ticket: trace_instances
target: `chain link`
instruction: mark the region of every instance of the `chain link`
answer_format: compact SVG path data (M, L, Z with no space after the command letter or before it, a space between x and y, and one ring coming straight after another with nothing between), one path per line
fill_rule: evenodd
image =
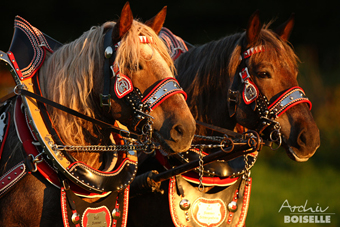
M210 136L194 135L195 137L196 138L204 140L208 140L210 141L219 143L220 144L193 144L192 143L191 148L197 148L201 149L206 148L222 148L226 145L220 143L226 138L225 137L217 136Z
M121 151L132 150L141 151L146 150L147 146L145 145L111 145L107 146L99 145L77 146L65 145L61 145L53 144L52 147L52 149L61 151L74 152L72 151L85 152L106 152Z
M208 136L198 135L194 135L194 137L201 139L213 141L219 142L223 140L225 137L217 136Z
M202 148L200 148L199 151L199 183L198 190L201 192L205 191L204 190L203 180L204 168L203 156L202 152Z
M89 145L81 146L63 145L51 144L52 149L56 151L56 150L60 151L73 152L75 151L80 152L115 152L131 150L142 151L146 152L149 147L152 152L149 153L151 153L158 147L154 145L154 144L151 139L153 130L152 126L153 122L152 121L149 117L147 122L143 127L143 133L145 141L144 140L142 144L132 144L134 139L128 138L125 139L125 142L130 144L120 145Z
M255 155L254 160L250 165L248 159L248 158L250 154L245 154L244 157L245 166L244 169L243 179L247 181L245 182L248 182L251 174L251 169L254 165L257 159L258 155L258 154Z

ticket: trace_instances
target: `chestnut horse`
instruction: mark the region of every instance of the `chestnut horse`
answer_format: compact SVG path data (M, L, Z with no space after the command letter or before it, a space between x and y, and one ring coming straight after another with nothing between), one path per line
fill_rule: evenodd
M270 30L268 25L261 25L257 12L250 18L246 31L227 36L217 41L213 41L198 47L192 47L186 52L181 54L175 63L177 70L177 79L188 94L187 102L194 117L197 121L232 130L238 124L261 133L265 140L282 145L291 159L301 162L306 161L314 154L320 144L319 130L310 111L311 105L297 81L298 69L297 65L298 59L288 41L294 22L293 16L275 31ZM190 186L187 179L180 175L162 183L161 187L165 193L146 193L140 196L136 191L136 196L130 200L129 226L209 226L213 224L220 226L243 226L248 209L245 201L237 201L236 211L228 205L233 205L234 198L245 198L246 193L232 197L237 189L244 191L244 186L237 181L225 187L218 183L213 187L206 186L204 193L198 190L199 181L197 173L196 179L190 178ZM240 176L248 180L250 176L245 176L245 160L241 157L230 161L219 160L216 166L205 166L205 179L220 179L220 182L225 182L227 178ZM226 208L220 213L215 209L216 216L203 215L204 205L201 214L194 208L198 201L207 206L210 204ZM155 169L159 172L165 171L162 165L150 159L138 170L143 171ZM200 135L221 135L212 127L208 128L198 123L196 133ZM142 204L148 204L147 209L137 209ZM184 155L184 157L193 160L192 155ZM185 201L186 207L177 201ZM218 199L224 200L225 204L219 203Z
M52 101L97 121L93 122L76 117L48 104L47 109L48 117L58 137L66 147L109 146L114 143L110 131L103 127L108 124L112 124L117 120L128 127L131 133L135 130L140 132L144 132L152 129L152 134L157 142L164 146L166 151L173 152L183 152L189 148L195 132L195 122L185 101L183 94L174 77L174 66L165 46L157 35L164 23L166 12L166 7L148 22L148 26L134 19L128 2L122 10L120 18L117 22L107 22L100 26L93 27L76 40L61 46L57 49L49 48L46 42L37 45L48 51L46 58L34 77L40 76L37 81L42 96ZM50 159L53 167L58 163L45 155L45 150L44 154L34 157L32 170L0 198L0 226L63 226L62 213L60 200L61 188L70 189L64 184L59 185L52 184L36 171L41 165ZM75 165L80 164L91 172L88 176L89 181L95 173L97 176L115 174L120 165L125 165L123 172L131 166L136 165L136 161L127 160L130 164L120 164L119 160L125 159L118 149L118 162L117 161L117 151L97 152L88 152L80 150L71 151L67 154L64 150L62 155L58 155L61 163L68 154L73 158ZM11 118L7 132L7 140L1 138L1 176L22 160L29 160L21 141L16 134L21 130L13 123L14 102L8 100L7 104ZM175 88L171 87L174 92L162 100L158 99L156 104L149 102L134 109L125 98L126 91L130 92L134 88L138 88L137 96L142 94L146 99L149 93L154 92L155 87L170 86L168 80ZM139 125L131 123L137 110L141 114L137 118L148 119L148 128L138 129ZM30 26L24 19L18 18L16 26L25 29ZM49 143L43 144L33 141L37 148L42 147L48 150ZM85 199L90 205L98 200L98 196ZM27 106L18 104L19 112L27 111ZM79 216L73 219L73 214L71 226L79 224ZM23 104L31 102L34 98L22 97ZM39 38L45 39L42 34L32 26L31 31L39 34ZM122 192L127 186L122 184L118 191ZM104 94L103 87L108 86L108 94ZM105 71L109 73L109 77L105 79ZM39 137L38 133L33 129L32 133ZM98 119L104 123L97 126ZM76 184L83 184L75 178ZM123 130L125 136L131 134ZM103 100L103 96L112 98ZM20 68L23 76L25 70ZM123 213L121 209L116 214ZM102 185L103 181L96 184ZM68 167L65 172L70 171ZM54 169L55 172L62 172ZM31 84L27 84L28 89Z
M240 75L242 69L247 68L252 82L256 87L257 92L266 97L270 104L274 103L284 92L294 87L298 87L297 77L298 73L297 63L298 59L288 41L294 22L293 16L274 32L268 29L268 25L262 27L257 12L250 19L246 32L228 36L218 41L212 42L193 49L183 55L177 60L176 65L178 72L178 79L188 95L188 104L196 120L208 123L232 130L237 123L249 129L256 130L258 125L262 123L254 107L260 100L255 100L250 104L245 102L243 91L245 86ZM320 144L319 130L310 111L311 105L307 102L300 103L297 101L293 104L283 113L277 114L276 121L281 125L282 145L291 159L301 162L306 161L314 154ZM242 55L248 50L257 52L246 58ZM197 130L198 134L203 134L204 128L199 126ZM256 50L257 47L264 50Z

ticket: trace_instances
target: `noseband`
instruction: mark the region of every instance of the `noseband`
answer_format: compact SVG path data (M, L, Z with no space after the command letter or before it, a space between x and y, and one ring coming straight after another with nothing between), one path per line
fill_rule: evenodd
M120 42L113 44L112 39L112 35L113 27L105 34L104 41L105 58L104 71L104 85L103 94L100 95L100 106L111 106L111 98L110 92L111 86L111 78L114 77L115 81L113 87L116 96L120 99L124 98L133 111L134 116L130 126L130 128L136 131L139 124L142 120L147 119L148 128L151 128L152 121L151 120L150 112L168 98L173 95L179 93L183 94L186 100L187 95L180 86L177 80L173 77L166 78L158 82L148 94L142 94L138 88L133 86L131 79L127 76L121 73L119 64L115 60L115 54L120 45ZM152 37L139 36L140 43L148 44L153 42Z
M280 124L276 119L292 107L300 103L307 103L310 109L312 108L312 104L301 87L295 86L282 92L282 93L276 100L269 102L267 98L259 89L252 79L245 61L253 55L265 51L265 47L262 45L250 48L241 54L240 59L241 61L240 66L242 66L239 75L243 86L242 95L243 100L246 105L250 105L253 110L257 111L259 118L259 122L256 131L262 133L267 128L271 128L269 135L269 139L271 143L276 142L280 148L282 141L281 128ZM229 89L228 94L228 105L230 113L230 117L235 114L237 106L239 103L239 92ZM233 79L235 84L236 75Z

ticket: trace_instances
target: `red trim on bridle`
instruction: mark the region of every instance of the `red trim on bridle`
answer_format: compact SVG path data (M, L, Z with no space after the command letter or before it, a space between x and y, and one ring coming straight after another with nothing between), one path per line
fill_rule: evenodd
M265 49L263 45L259 45L261 46L252 47L245 51L241 56L241 60L244 59L246 59L250 57L254 54L262 52L266 51L265 50Z
M242 70L239 74L241 78L242 83L244 84L244 88L242 94L243 99L245 103L245 104L249 105L251 103L256 100L259 94L259 91L257 87L251 79L249 72L247 67L246 67L242 69Z
M269 111L273 111L276 115L278 117L288 110L289 109L294 106L301 103L307 103L309 106L310 111L312 108L312 104L309 99L305 96L305 93L301 87L296 86L291 88L286 91L277 99L268 106Z
M169 77L164 79L160 82L142 99L142 103L144 104L148 104L150 108L150 109L154 109L168 98L173 95L178 94L183 94L185 100L187 99L187 95L180 86L178 82L175 78L171 77Z

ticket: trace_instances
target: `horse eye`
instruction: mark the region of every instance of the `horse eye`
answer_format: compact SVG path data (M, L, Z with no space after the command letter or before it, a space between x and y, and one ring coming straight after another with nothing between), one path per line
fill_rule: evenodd
M258 72L257 75L258 77L263 78L270 78L270 74L267 72Z
M142 65L140 64L136 65L138 64L136 64L132 66L130 65L127 67L132 71L138 71L143 69Z

